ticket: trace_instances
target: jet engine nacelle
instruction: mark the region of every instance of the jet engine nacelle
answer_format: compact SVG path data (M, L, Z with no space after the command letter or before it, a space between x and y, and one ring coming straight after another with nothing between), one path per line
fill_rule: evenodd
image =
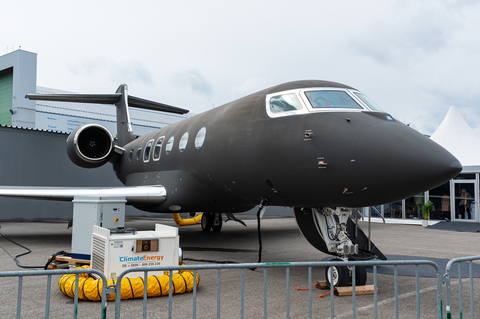
M73 131L70 134L67 139L67 153L71 161L78 166L85 168L94 168L99 167L107 163L113 154L114 146L114 140L110 132L103 126L96 124L87 124L78 127Z

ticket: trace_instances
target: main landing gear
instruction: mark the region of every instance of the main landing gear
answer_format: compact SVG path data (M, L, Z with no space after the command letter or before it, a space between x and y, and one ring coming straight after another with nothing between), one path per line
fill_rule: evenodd
M201 223L201 227L203 232L208 232L212 230L215 232L220 232L222 228L222 223L223 225L221 213L204 212L202 216Z
M352 212L350 208L340 207L306 208L297 206L294 210L296 220L301 232L304 236L314 247L323 252L337 257L332 260L337 261L347 261L371 259L379 258L385 260L386 258L368 239L363 232L358 226L350 217ZM347 266L331 266L326 269L325 273L328 284L333 274L333 283L335 287L340 286L347 286L351 283L353 267ZM364 266L355 266L355 285L365 285L367 278L366 270Z
M227 219L226 218L225 222L232 220L241 224L246 227L247 227L245 223L241 220L236 218L233 213L217 213L207 212L202 214L201 225L202 231L207 232L211 230L215 232L220 232L222 228L223 221L222 220L222 214L226 215Z

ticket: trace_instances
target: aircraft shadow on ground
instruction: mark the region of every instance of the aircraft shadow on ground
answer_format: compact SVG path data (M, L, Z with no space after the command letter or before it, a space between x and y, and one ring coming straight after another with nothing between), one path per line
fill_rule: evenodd
M398 260L426 260L431 261L438 265L440 269L440 274L443 275L446 271L446 266L449 260L450 259L431 258L415 256L397 255L386 255L389 261ZM416 265L402 265L397 267L397 272L399 276L415 276ZM419 277L429 277L436 278L436 272L434 267L430 265L419 265ZM394 275L394 266L377 266L377 274L385 274ZM462 278L469 278L469 262L463 262L461 265L461 274ZM472 276L475 278L480 278L480 264L472 263ZM454 263L450 271L451 278L458 278L458 263ZM373 273L373 266L365 267L368 273Z

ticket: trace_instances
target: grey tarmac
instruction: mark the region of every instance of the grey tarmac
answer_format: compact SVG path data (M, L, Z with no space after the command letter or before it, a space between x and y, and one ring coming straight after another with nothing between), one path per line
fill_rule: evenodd
M385 255L398 255L413 256L419 259L437 258L444 259L480 255L479 239L480 233L439 230L410 225L372 223L372 239ZM232 221L224 223L221 233L201 231L200 225L180 227L180 243L186 258L220 261L233 261L241 263L258 262L258 243L256 219L251 216L236 215L245 221L247 228ZM1 222L0 233L32 250L30 254L19 258L22 265L44 265L49 255L61 250L70 251L71 233L65 221L40 221L36 222ZM313 248L300 234L294 218L266 216L261 222L263 247L262 262L295 262L322 261L329 256ZM45 310L46 278L25 277L23 281L22 318L43 318ZM240 318L240 270L223 270L221 274L221 318ZM286 318L286 269L268 269L267 303L268 318ZM217 270L200 271L200 282L197 293L197 318L213 318L217 316ZM263 318L263 269L253 271L245 269L245 318ZM307 269L291 268L289 286L290 318L308 318L308 291L297 291L295 287L308 288ZM373 295L356 296L356 309L352 308L352 297L335 297L335 318L352 318L355 309L356 318L373 318ZM378 274L378 318L391 318L395 316L394 276L386 274ZM416 318L415 277L399 275L399 318ZM15 318L18 279L0 278L0 318ZM436 318L436 278L421 277L420 285L421 318ZM57 285L59 277L52 281L50 318L73 318L73 300L61 293ZM0 271L21 271L11 257L23 253L24 249L0 237ZM173 296L173 318L192 318L192 293ZM176 225L170 216L164 215L160 217L127 219L126 226L142 230L153 229L155 223ZM330 296L317 298L323 291L313 288L313 318L330 318ZM148 299L147 318L166 318L168 313L168 296ZM143 310L142 299L121 301L122 318L141 318ZM100 302L79 301L78 318L100 318ZM313 268L313 282L324 280L324 267ZM458 281L452 280L452 304L458 304ZM479 289L474 288L475 314L480 316L480 302ZM464 293L464 318L469 318L469 293ZM107 317L114 318L114 302L108 302ZM373 276L369 272L367 284L373 283ZM185 261L187 265L206 262ZM474 286L478 287L480 279L474 278ZM464 291L468 291L468 282L463 282ZM361 227L366 230L367 222L360 222ZM445 304L445 284L443 287L443 304ZM459 318L458 313L453 312L453 318Z

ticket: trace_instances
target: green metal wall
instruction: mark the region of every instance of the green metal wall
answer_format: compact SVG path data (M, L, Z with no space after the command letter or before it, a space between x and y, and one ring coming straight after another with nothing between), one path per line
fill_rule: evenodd
M8 73L6 74L0 75L0 124L5 125L11 125L12 121L12 114L9 112L12 108L13 86L13 73Z

